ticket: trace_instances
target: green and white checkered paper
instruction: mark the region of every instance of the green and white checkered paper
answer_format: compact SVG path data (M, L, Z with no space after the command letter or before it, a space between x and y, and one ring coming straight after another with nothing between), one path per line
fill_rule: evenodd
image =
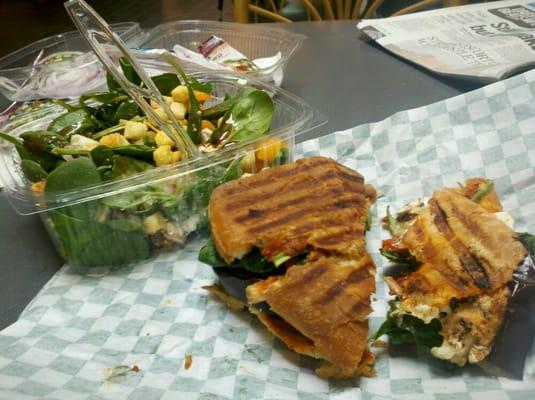
M412 349L390 354L383 350L377 354L376 377L342 381L327 381L314 376L315 361L295 354L274 338L248 313L231 311L200 288L215 281L215 276L209 267L195 261L201 241L196 240L180 251L131 268L85 276L75 275L67 266L62 268L27 308L17 322L0 333L0 399L126 399L131 400L176 399L368 399L535 400L535 347L527 359L524 379L520 381L489 377L474 367L446 371ZM506 209L514 216L517 230L535 232L535 70L476 91L425 107L398 113L379 123L360 126L297 145L297 157L321 154L332 157L359 171L384 194L376 206L377 215L383 215L388 204L395 209L414 198L427 196L435 189L460 182L470 176L483 176L493 179ZM378 267L377 293L373 298L372 330L378 327L385 315L387 290L381 278L384 263L378 253L381 238L386 237L376 219L368 238L368 246ZM184 368L184 359L191 354L190 369Z

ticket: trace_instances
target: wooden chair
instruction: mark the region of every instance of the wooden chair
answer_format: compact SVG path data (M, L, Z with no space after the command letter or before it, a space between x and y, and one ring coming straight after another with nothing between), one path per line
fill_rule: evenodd
M299 0L302 4L308 15L308 20L319 21L323 20L373 18L377 9L386 0L369 0L367 5L362 11L362 6L365 0L321 0L323 15L317 5L321 1L305 0ZM259 1L243 0L234 0L234 21L246 23L250 22L249 18L251 14L258 16L277 22L292 22L292 20L283 15L282 12L286 4L286 0L265 0L266 7L259 6ZM401 9L392 14L392 16L407 14L424 9L430 6L442 3L446 6L466 4L467 0L421 0L421 1Z

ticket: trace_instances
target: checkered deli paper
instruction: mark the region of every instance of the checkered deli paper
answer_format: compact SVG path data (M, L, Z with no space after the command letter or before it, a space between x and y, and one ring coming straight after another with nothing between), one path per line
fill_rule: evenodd
M78 276L67 265L58 272L22 314L19 320L0 334L0 399L126 399L130 400L173 399L370 399L535 400L535 347L528 357L523 381L489 377L475 367L446 370L411 348L389 353L384 349L377 353L376 377L339 381L319 379L314 373L316 361L291 352L248 313L231 311L200 287L216 281L212 269L196 261L202 240L194 240L183 250L131 268ZM535 70L473 92L424 107L398 113L381 122L362 126L299 144L297 157L321 154L332 157L359 171L384 194L375 207L375 222L368 236L369 249L377 265L377 293L373 297L374 311L370 320L370 330L376 329L385 317L387 290L381 278L385 264L378 253L381 239L387 237L378 222L389 203L395 210L416 197L426 198L435 189L455 184L470 176L483 176L493 179L505 207L514 216L517 230L535 232Z

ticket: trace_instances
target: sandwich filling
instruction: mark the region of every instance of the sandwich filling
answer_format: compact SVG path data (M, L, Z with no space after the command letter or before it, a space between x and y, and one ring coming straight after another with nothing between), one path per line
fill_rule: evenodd
M209 209L212 239L200 252L200 260L212 265L220 277L221 287L210 289L222 297L229 295L242 301L270 331L295 352L324 360L323 365L315 372L324 377L348 377L373 374L374 357L367 345L368 328L367 317L371 311L370 296L375 290L375 267L365 248L364 236L367 228L368 208L375 200L375 191L360 174L328 158L315 157L263 171L255 175L219 186L212 194ZM227 284L229 275L233 279L240 277L245 284L238 290Z
M388 335L393 344L412 342L429 348L433 356L446 360L461 366L467 363L479 363L489 355L503 320L511 293L510 286L514 273L527 257L528 252L512 228L512 218L502 211L502 207L491 182L479 178L468 180L463 188L448 188L435 191L426 205L418 202L410 204L393 218L388 211L386 224L394 238L383 241L381 253L393 262L406 265L398 277L384 277L390 290L396 297L391 303L391 308L386 321L375 336Z

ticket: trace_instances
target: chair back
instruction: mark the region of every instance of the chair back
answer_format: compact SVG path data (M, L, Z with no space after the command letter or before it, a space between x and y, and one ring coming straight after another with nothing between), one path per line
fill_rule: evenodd
M376 14L377 9L382 5L385 0L293 0L301 4L307 15L307 19L314 21L342 19L360 19L373 18ZM293 22L284 12L285 8L292 1L280 0L264 0L261 6L259 0L234 0L234 20L237 22L249 23L247 22L257 22L259 16L276 22ZM422 0L394 12L392 16L407 14L441 3L445 5L458 5L465 2L462 0ZM254 15L254 21L250 21L250 15Z

